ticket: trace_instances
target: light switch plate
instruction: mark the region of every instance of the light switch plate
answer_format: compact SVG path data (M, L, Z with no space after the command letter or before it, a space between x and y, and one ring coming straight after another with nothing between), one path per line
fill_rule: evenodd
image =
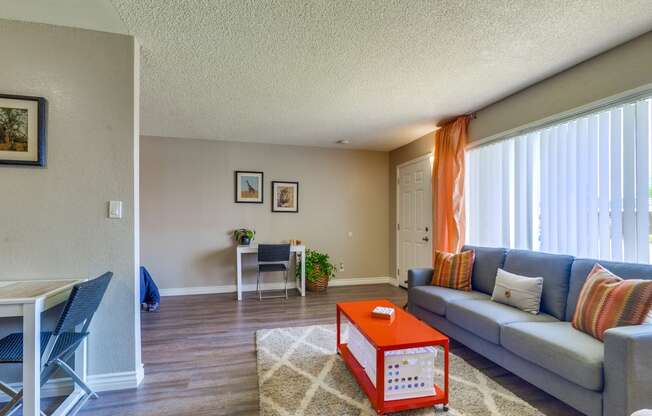
M122 201L109 201L109 218L116 219L121 219L122 217Z

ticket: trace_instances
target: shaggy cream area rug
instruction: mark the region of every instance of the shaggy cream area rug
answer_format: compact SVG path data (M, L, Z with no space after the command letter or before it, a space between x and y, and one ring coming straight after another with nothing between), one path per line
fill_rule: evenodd
M314 326L261 330L256 333L257 363L261 416L372 416L376 413L346 366L335 351L336 336L334 324ZM450 354L450 410L444 413L442 406L400 413L407 416L443 415L460 416L543 416L540 412L454 354ZM441 378L443 373L442 354L438 354L437 374Z

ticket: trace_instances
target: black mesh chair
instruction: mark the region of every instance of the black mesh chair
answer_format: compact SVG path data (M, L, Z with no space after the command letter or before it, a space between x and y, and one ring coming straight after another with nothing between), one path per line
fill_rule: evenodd
M257 285L257 289L259 300L266 298L276 298L284 296L262 296L262 288L261 273L270 272L284 272L284 287L285 293L284 298L288 299L288 290L287 290L290 253L290 244L260 244L258 247L258 262Z
M72 291L53 332L41 332L41 387L60 368L71 377L74 383L84 390L85 394L67 415L73 415L77 413L89 398L98 398L97 394L82 380L66 362L75 352L78 347L89 334L88 329L93 316L100 304L112 277L114 273L108 272L95 279L75 285ZM13 333L0 340L0 364L7 363L23 363L23 333ZM23 392L15 390L4 383L0 381L0 389L12 399L0 410L0 416L10 414L20 408ZM75 328L82 324L81 330L76 333Z

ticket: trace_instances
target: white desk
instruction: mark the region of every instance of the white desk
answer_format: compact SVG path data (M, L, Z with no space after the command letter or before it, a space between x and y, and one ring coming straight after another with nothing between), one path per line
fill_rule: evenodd
M236 251L236 274L237 300L242 301L242 291L243 287L242 278L242 259L244 254L257 254L258 250L257 245L247 245L249 246L238 245ZM305 257L305 246L301 245L294 245L290 247L291 253L294 253L296 262L300 262L301 271L300 276L301 276L300 281L297 285L297 288L302 296L305 296L305 263L303 260Z
M40 416L40 399L41 347L40 343L41 323L41 313L67 300L74 285L85 280L39 280L35 281L6 281L0 282L0 317L23 317L23 359L22 374L24 395L22 412L24 416ZM78 387L71 394L51 416L64 415L82 397L84 392ZM75 355L75 370L82 379L86 381L86 341L84 341Z

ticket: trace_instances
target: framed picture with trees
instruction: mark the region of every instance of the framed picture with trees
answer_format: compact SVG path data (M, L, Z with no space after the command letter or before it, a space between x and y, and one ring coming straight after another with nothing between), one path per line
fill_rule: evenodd
M42 97L21 96L0 94L0 164L15 165L45 166L46 160L45 150L46 130L46 100Z

